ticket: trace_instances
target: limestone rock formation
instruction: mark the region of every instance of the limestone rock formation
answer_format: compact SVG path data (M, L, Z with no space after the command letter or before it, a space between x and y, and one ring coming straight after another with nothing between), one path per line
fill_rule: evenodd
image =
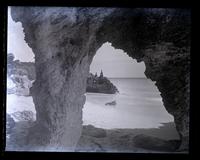
M49 150L53 148L55 150L73 151L80 137L82 128L82 110L85 100L86 82L89 71L89 66L98 48L104 43L108 41L116 48L123 49L130 57L134 58L138 61L144 61L146 68L145 74L149 78L155 81L163 99L164 105L168 112L174 116L177 129L181 137L181 143L180 150L188 150L189 142L189 115L190 87L189 88L190 79L190 11L183 9L148 9L96 8L37 7L11 7L11 15L14 21L21 22L25 33L25 40L32 49L35 55L36 79L31 90L37 113L37 120L36 126L32 128L31 138L38 142L38 146L43 146L42 150ZM33 132L39 129L42 133Z

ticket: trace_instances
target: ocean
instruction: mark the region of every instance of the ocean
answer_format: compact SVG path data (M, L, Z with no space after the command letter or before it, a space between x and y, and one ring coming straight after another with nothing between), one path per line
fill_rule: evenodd
M121 128L157 128L163 125L161 123L173 122L174 120L172 116L167 112L163 105L162 99L159 92L157 88L151 80L147 79L117 79L110 79L113 84L118 88L119 92L120 93L114 94L86 93L86 100L85 104L83 108L83 124L86 125L90 124L96 127L108 129ZM28 110L34 112L34 119L36 118L35 115L36 112L32 97L20 96L13 94L7 94L7 113L10 114L15 113L13 112ZM116 101L116 105L105 105L106 103Z
M119 128L157 128L163 125L162 123L174 122L173 116L168 113L165 108L163 104L161 96L159 91L155 85L150 79L142 78L110 78L111 82L119 89L119 93L113 95L111 94L90 93L86 93L86 102L83 109L83 124L87 125L90 124L100 128L110 129ZM116 105L105 105L106 103L116 101Z

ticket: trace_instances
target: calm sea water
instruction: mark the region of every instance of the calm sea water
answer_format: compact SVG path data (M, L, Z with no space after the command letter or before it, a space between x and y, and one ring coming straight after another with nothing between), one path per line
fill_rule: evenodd
M173 117L167 112L163 105L162 99L159 92L157 88L151 80L143 78L145 79L110 79L114 85L119 89L119 93L114 95L107 94L91 93L86 93L86 102L83 109L83 124L91 124L97 127L109 129L114 128L156 128L162 125L162 123L170 122L174 121ZM104 104L112 101L116 101L117 104L114 106L109 106Z
M147 79L110 79L114 85L118 88L119 92L118 94L108 94L90 93L86 93L86 102L83 108L83 124L91 124L97 127L109 129L116 128L156 128L162 125L162 123L173 122L173 118L165 109L162 102L162 98L160 97L160 93L152 81ZM14 94L7 94L7 113L11 114L17 111L29 110L36 114L35 108L32 97L18 96ZM104 104L115 100L117 104L114 106L109 106Z

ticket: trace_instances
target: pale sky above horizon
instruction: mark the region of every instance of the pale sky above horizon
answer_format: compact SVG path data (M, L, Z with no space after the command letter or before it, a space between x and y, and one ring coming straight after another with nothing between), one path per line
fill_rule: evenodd
M98 76L101 70L102 69L105 76L108 77L128 77L143 78L147 77L144 75L145 67L146 69L144 62L139 63L134 59L133 59L126 54L123 50L113 48L109 42L105 43L98 49L96 54L93 59L92 63L90 66L90 72L94 73L94 75L97 71ZM15 57L15 60L19 60L23 62L34 62L34 55L31 48L27 44L24 39L24 35L22 26L21 22L17 22L17 23L12 20L10 13L10 7L8 10L8 43L7 47L8 53L13 53Z
M115 49L115 48L111 46L111 43L107 42L101 46L94 57L91 65L90 66L90 72L94 73L94 75L97 71L98 75L99 75L102 69L105 76L110 77L133 77L142 78L147 77L144 75L145 67L146 69L144 62L139 63L134 59L133 59L126 54L123 50L119 49Z
M19 60L23 62L29 62L29 61L33 62L34 60L34 55L31 48L28 45L25 41L24 38L24 34L21 22L17 22L17 23L12 20L10 10L10 6L8 9L8 26L7 43L7 52L9 53L13 53L15 57L15 60Z

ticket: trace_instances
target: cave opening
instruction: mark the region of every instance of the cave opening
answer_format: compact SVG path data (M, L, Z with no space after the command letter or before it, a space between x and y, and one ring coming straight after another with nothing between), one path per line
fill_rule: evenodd
M136 151L129 139L132 139L137 147L143 147L147 149L156 147L157 143L163 142L164 146L160 145L166 150L173 150L173 147L177 147L178 142L170 146L167 141L169 140L180 139L174 122L174 117L168 113L163 104L162 98L158 89L154 82L146 77L145 72L146 67L144 62L139 63L122 50L114 48L110 42L106 42L98 49L90 65L89 77L91 78L92 83L87 82L86 93L86 100L83 109L83 129L82 136L78 144L78 151L103 151L98 147L91 148L87 146L88 141L94 141L108 151L119 151L119 147L123 151ZM102 74L117 88L116 92L111 93L107 90L103 89L106 85L106 81L103 87L96 82L101 78ZM103 140L97 140L94 138L105 138L108 143L103 142ZM149 145L141 145L145 140L149 141ZM84 141L85 145L83 144L84 135L90 140ZM96 90L88 89L89 84L91 88L100 87ZM156 149L160 150L159 147Z
M107 91L103 89L98 91L86 91L86 101L83 110L83 124L90 124L96 127L104 128L108 129L119 128L157 128L165 123L173 123L174 121L173 116L167 112L163 104L162 99L159 91L152 80L148 79L147 78L144 73L146 68L144 62L139 63L134 59L128 56L123 50L114 48L110 42L106 42L98 49L94 57L90 66L90 75L100 77L102 71L105 78L106 76L114 85L119 91L110 95L108 89ZM95 82L89 85L95 85L92 87L96 87L99 85ZM95 81L95 78L92 80Z
M36 23L38 20L29 22L29 18L21 17L24 15L32 16L34 20L37 19L31 12L35 13L38 11L33 9L27 10L13 7L13 18L16 22L21 20L26 34L25 38L30 47L32 48L35 55L37 78L32 88L32 95L37 115L36 125L30 130L29 135L34 133L33 143L35 139L42 146L44 150L54 149L69 150L73 151L81 134L82 128L82 108L85 102L85 83L89 69L89 64L91 60L91 56L99 45L106 41L101 36L108 35L108 39L112 41L114 46L119 46L119 48L128 49L127 53L132 57L144 61L149 71L145 74L150 78L156 80L157 85L162 94L163 99L166 108L174 117L178 132L181 136L183 146L187 148L188 144L188 108L188 100L187 96L189 92L187 83L189 79L183 80L188 74L188 70L181 65L187 61L188 54L183 53L183 59L180 60L177 54L172 55L170 51L174 53L181 51L172 43L166 43L165 38L160 42L155 41L156 45L151 46L151 43L143 43L144 47L135 48L142 52L134 56L130 50L135 49L132 45L135 44L133 39L137 39L138 41L145 42L146 35L140 34L136 34L138 30L146 26L144 29L150 27L148 19L142 18L138 25L131 26L135 23L127 23L128 21L133 22L138 19L138 13L143 12L142 17L146 17L145 15L152 12L153 19L152 23L157 22L156 16L160 11L155 13L150 10L140 10L130 14L133 18L128 17L128 20L122 18L122 23L117 23L120 21L113 21L113 14L112 10L108 9L108 15L105 15L102 27L95 28L90 21L86 21L84 16L76 20L76 15L82 15L82 11L86 11L86 16L90 11L98 13L103 10L80 10L72 9L76 11L73 17L69 19L65 16L62 16L70 21L69 25L60 24L55 20L59 19L60 14L56 14L53 18L49 16L55 11L62 14L67 15L71 12L71 8L67 8L63 10L63 8L46 9L50 14L44 17L44 21L39 21L41 24ZM120 9L120 13L116 8L116 12L123 16L133 11ZM40 135L33 131L38 130L47 129ZM154 28L164 28L162 24ZM91 146L96 144L97 146L101 145L95 141ZM92 14L90 20L96 20ZM182 90L180 91L176 87L178 84ZM129 31L133 31L133 34L128 35ZM170 63L177 59L177 63ZM158 38L160 33L155 32ZM108 23L111 19L114 23ZM87 30L92 27L95 30ZM125 33L128 36L120 36ZM126 133L122 138L127 137ZM114 32L110 32L111 27ZM93 14L97 16L102 14ZM77 26L71 28L72 25ZM97 136L102 137L103 134ZM82 41L77 41L78 38ZM82 24L80 26L75 24ZM117 34L112 36L113 33ZM183 77L181 80L179 77ZM156 117L159 115L153 115ZM148 42L152 39L147 40ZM85 36L91 34L90 36ZM126 43L128 41L131 43ZM105 138L105 133L103 136Z

